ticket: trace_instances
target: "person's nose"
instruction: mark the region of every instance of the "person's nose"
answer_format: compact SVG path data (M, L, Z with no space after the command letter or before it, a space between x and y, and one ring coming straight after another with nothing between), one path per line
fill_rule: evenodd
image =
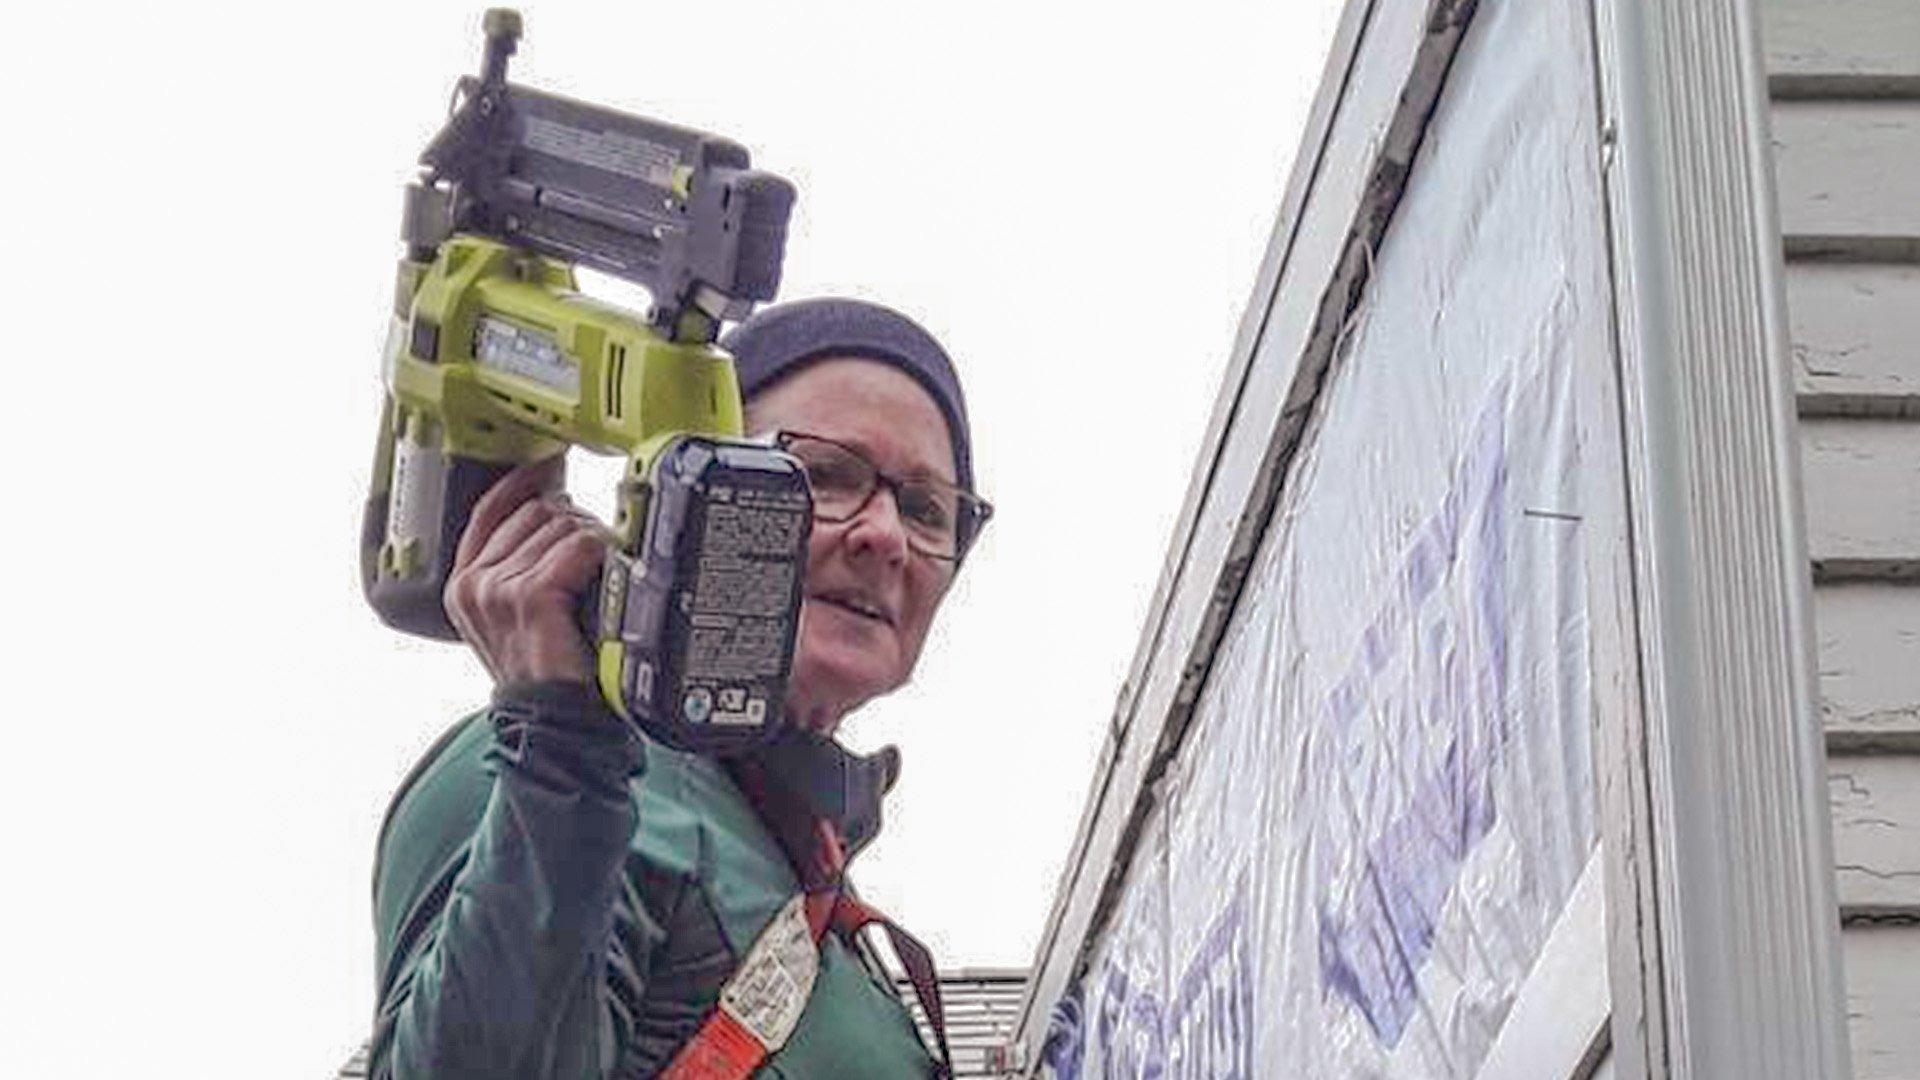
M905 526L900 514L895 494L886 484L878 486L862 508L847 525L847 542L853 553L871 555L889 565L903 565L910 552Z

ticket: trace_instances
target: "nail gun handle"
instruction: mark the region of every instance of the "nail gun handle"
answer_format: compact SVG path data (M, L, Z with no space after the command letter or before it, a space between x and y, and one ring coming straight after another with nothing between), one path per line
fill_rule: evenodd
M376 461L375 482L365 506L361 542L363 587L368 600L384 623L402 631L440 640L457 640L459 635L445 612L443 595L461 536L480 497L515 466L511 463L492 463L449 454L390 435L391 428L383 425L382 438L392 440L391 451L384 451Z

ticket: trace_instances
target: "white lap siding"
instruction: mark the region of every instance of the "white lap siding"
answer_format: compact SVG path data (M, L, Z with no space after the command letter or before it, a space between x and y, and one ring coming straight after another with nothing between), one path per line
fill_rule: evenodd
M1814 578L1821 717L1827 733L1837 876L1854 1066L1858 1080L1920 1078L1920 4L1910 0L1761 0L1774 109L1774 143L1799 409L1809 552Z

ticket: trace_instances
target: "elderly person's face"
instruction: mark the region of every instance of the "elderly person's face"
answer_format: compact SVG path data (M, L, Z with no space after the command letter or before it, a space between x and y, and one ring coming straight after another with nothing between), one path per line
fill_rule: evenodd
M804 601L787 704L794 721L829 734L847 711L908 681L938 605L953 577L954 565L912 551L893 495L882 485L859 513L843 523L815 521L811 536ZM948 427L937 403L912 377L888 364L857 358L831 358L811 363L756 395L746 406L748 431L790 430L821 436L855 448L883 473L895 477L931 477L952 483L956 473Z

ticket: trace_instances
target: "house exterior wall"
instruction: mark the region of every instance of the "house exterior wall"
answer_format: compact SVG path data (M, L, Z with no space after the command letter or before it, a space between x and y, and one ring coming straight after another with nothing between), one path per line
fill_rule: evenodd
M1850 1037L1857 1080L1920 1078L1920 5L1908 0L1763 0L1761 12L1772 95L1776 176L1784 245L1818 651L1819 711L1826 735Z

